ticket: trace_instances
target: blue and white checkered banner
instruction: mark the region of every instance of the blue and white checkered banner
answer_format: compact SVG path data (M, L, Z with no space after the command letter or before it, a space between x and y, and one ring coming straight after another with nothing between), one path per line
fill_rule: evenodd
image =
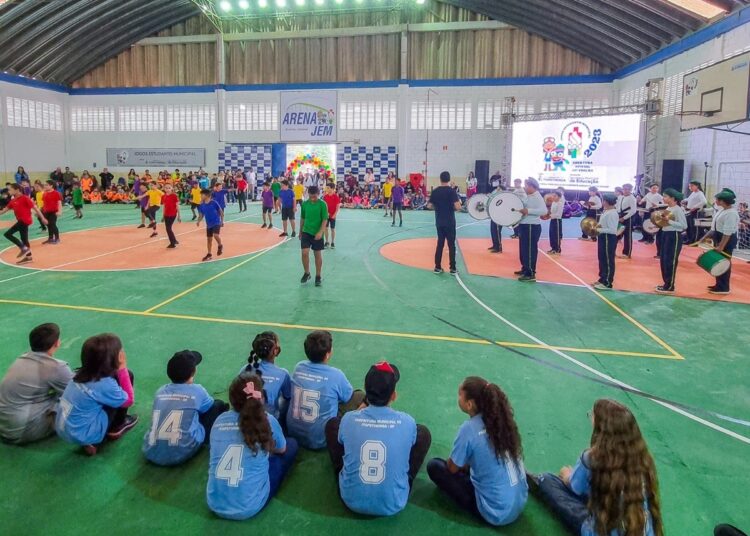
M367 169L372 169L376 179L384 180L389 172L398 173L398 152L396 146L377 146L345 145L338 147L337 160L337 176L342 177L346 174L350 173L356 177L363 179Z
M272 171L272 144L227 144L219 152L218 157L219 171L230 171L233 169L239 169L243 171L247 168L252 167L260 177Z

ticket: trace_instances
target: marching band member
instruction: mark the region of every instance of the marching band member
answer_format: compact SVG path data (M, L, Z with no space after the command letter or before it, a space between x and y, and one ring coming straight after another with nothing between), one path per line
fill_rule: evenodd
M521 179L514 179L514 184L513 193L519 197L524 202L527 195L525 190ZM517 227L513 227L513 233L511 237L512 239L516 239L519 237L517 231Z
M615 206L617 202L617 197L613 194L604 194L603 199L603 205L604 211L602 214L597 227L599 231L598 250L599 276L599 280L591 285L598 290L608 290L612 288L615 271L615 253L617 245L617 231L619 220L619 216Z
M664 201L662 196L659 192L659 184L652 184L649 189L649 192L645 195L640 204L642 204L647 212L645 213L643 218L644 220L658 207L662 205ZM648 244L652 244L655 240L655 236L650 234L644 230L642 232L643 238L639 241Z
M597 188L593 186L588 189L589 193L588 201L584 202L583 204L586 208L586 217L588 217L596 219L598 212L602 207L602 202ZM580 240L590 240L597 241L596 237L590 237L583 232Z
M686 202L687 214L687 230L686 243L692 245L698 241L698 230L695 224L695 220L699 211L703 209L707 203L707 200L701 186L701 182L693 179L689 184L690 195L688 197Z
M551 248L548 252L549 255L557 255L561 254L562 226L562 222L564 203L560 190L556 190L552 192L554 199L549 209L548 216L550 224L549 229L549 239Z
M683 194L674 189L670 188L664 191L663 199L668 208L670 223L661 229L661 250L660 263L662 276L664 284L656 287L656 293L674 293L676 273L679 257L682 247L681 233L688 227L684 209L679 205L683 198Z
M490 227L492 243L491 247L487 249L493 253L502 253L502 226L498 226L494 221L490 220ZM493 176L490 180L490 187L492 188L492 192L499 192L503 190L502 185L502 180L499 174Z
M517 280L525 282L536 282L535 276L538 251L538 243L541 233L541 216L547 214L547 208L543 198L539 191L539 185L536 179L530 177L525 180L525 190L526 197L522 199L524 208L519 211L524 215L516 229L519 236L519 252L522 269L514 273L520 276Z
M722 209L714 218L712 224L712 229L714 236L714 250L726 255L731 260L731 256L737 244L739 224L740 220L739 214L734 206L736 199L736 195L732 190L725 188L715 196L716 202ZM716 285L708 287L710 294L729 294L730 290L730 286L731 264L730 267L724 274L716 278Z
M617 205L616 209L620 217L619 222L624 224L625 228L623 235L623 251L619 258L631 259L632 251L632 239L633 225L632 217L635 215L637 208L636 200L632 193L633 189L632 184L627 183L622 186L623 194L617 201Z

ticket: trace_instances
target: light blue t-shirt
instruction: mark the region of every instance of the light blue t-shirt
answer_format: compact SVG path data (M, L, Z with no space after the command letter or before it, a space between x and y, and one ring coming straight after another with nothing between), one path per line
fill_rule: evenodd
M201 385L191 384L167 384L157 391L153 404L151 429L145 434L142 450L147 460L158 465L174 465L182 463L193 456L201 447L205 438L205 431L199 420L199 414L204 413L212 407L214 400Z
M588 498L591 490L590 486L591 476L589 451L587 450L582 453L572 471L570 477L569 487L575 494L583 498ZM584 523L581 529L581 536L597 536L595 529L594 531L595 524L593 516L590 516ZM652 521L648 508L648 504L644 497L644 510L646 522L646 529L643 536L654 536ZM623 532L614 529L609 536L622 536Z
M528 487L525 475L525 470L522 460L513 460L505 458L498 458L487 434L481 413L463 423L458 432L450 457L454 464L460 467L470 466L470 477L475 489L475 495L478 508L483 518L492 525L507 525L516 520L523 510L528 498Z
M231 409L217 418L212 429L210 443L209 475L207 486L207 502L210 509L220 517L235 520L247 519L255 515L265 506L270 494L269 467L269 453L261 449L254 453L247 445L239 428L239 413ZM273 437L275 450L282 450L286 448L286 441L278 422L272 415L267 415Z
M70 382L61 396L59 407L55 420L55 428L58 436L71 443L81 445L93 445L101 443L104 439L108 426L108 418L103 406L118 408L127 401L128 395L120 386L114 378L108 377L100 380L84 383Z
M393 515L403 510L407 503L410 489L408 476L410 452L416 441L416 423L410 415L385 407L370 406L364 409L348 413L341 419L338 440L344 447L343 469L339 475L339 484L341 496L346 505L354 512L370 515L385 516Z
M349 402L353 393L353 388L342 371L326 364L301 361L296 367L292 376L292 399L291 406L287 414L287 427L289 435L298 440L299 444L310 449L320 449L326 447L325 426L328 420L337 415L339 402Z
M261 360L260 365L261 377L263 381L263 388L266 394L266 411L272 415L278 420L281 415L284 402L291 399L291 379L287 370L277 366L270 362ZM255 373L255 367L248 364L241 369L239 374L246 373Z

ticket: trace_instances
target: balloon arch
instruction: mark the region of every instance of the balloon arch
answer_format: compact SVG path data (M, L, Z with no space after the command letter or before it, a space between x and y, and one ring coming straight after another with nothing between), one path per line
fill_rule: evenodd
M299 155L287 166L287 172L294 174L303 166L309 165L315 168L323 175L333 175L330 165L316 155L314 154L307 154L305 155Z

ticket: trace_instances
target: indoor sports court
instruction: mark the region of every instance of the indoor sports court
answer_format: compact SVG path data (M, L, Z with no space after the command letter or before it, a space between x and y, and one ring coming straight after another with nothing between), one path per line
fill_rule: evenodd
M214 534L236 530L268 534L419 534L598 535L654 534L738 536L750 531L750 374L747 363L750 298L750 3L743 0L525 0L127 0L0 0L0 309L4 350L0 354L0 467L5 487L0 504L2 533ZM325 384L340 372L354 394L330 395ZM330 332L333 351L322 342L320 362L310 337ZM177 462L157 462L150 453L171 454L191 450ZM192 407L201 385L213 409ZM311 433L326 430L322 447L310 448ZM283 367L287 379L254 363Z

